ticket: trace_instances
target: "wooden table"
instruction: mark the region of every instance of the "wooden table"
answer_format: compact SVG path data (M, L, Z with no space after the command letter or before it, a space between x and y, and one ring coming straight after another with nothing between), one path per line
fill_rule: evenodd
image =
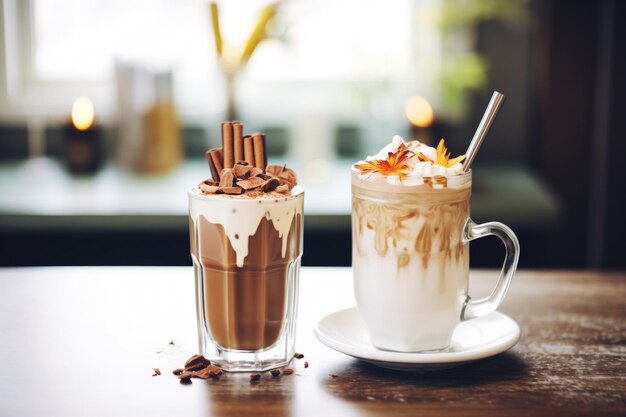
M32 268L0 269L0 416L208 416L212 415L297 416L535 415L626 415L626 274L579 272L520 272L501 310L516 320L522 328L521 342L507 353L450 370L421 374L395 372L377 368L329 349L317 341L312 334L313 323L326 314L354 304L349 268L304 268L301 274L300 315L297 346L307 357L294 363L296 374L275 379L265 375L258 384L250 384L247 374L226 374L219 380L195 380L189 385L181 385L170 372L196 351L193 274L192 268ZM473 272L472 294L485 294L494 283L496 272ZM161 376L152 377L154 367L164 372ZM311 365L304 370L304 359Z

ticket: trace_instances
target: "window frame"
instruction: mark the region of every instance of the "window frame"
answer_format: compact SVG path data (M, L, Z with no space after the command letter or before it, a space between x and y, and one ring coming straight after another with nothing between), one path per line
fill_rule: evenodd
M110 84L105 81L93 81L61 80L49 81L38 79L34 73L33 58L33 0L2 0L0 4L1 24L0 28L4 43L0 56L0 81L2 85L0 92L0 120L9 120L13 122L29 121L34 118L49 123L64 121L68 116L73 101L77 96L88 95L98 105L101 118L106 120L110 118L111 110L111 94L107 90Z

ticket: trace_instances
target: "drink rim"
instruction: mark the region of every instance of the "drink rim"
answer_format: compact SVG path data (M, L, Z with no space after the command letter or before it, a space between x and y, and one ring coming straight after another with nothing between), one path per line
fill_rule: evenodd
M361 178L361 173L353 164L351 167L351 186L366 190L370 190L379 192L400 193L413 193L436 192L446 190L450 191L464 186L471 183L472 175L472 170L456 175L449 176L445 176L448 181L448 187L432 188L423 183L415 184L394 184L387 182L386 177L381 177L371 181L366 179Z
M192 190L188 190L187 194L191 198L203 201L237 202L243 204L262 203L269 202L273 203L277 201L286 201L297 198L304 195L304 191L302 187L298 186L295 186L288 195L277 197L246 198L227 195L225 194L211 194L205 195L196 193Z

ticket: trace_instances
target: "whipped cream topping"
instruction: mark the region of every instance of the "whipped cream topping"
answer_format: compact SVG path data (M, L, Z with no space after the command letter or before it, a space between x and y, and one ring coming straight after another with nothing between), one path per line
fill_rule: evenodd
M378 172L362 173L353 166L353 172L355 172L360 180L367 181L385 181L390 184L410 186L424 184L424 178L430 178L438 176L447 177L451 177L463 174L463 164L460 162L448 167L427 161L420 161L417 155L421 153L433 161L437 159L437 149L415 140L406 142L399 135L395 135L390 143L381 149L377 154L367 157L365 161L360 161L359 163L375 160L386 160L388 156L389 152L396 153L402 144L403 144L414 153L406 160L406 164L410 169L409 173L402 178L398 175L384 175Z
M292 189L291 194L274 199L268 198L245 199L225 198L223 194L207 195L200 195L193 191L188 193L190 202L189 207L189 214L195 225L199 225L201 216L211 223L222 225L232 247L236 254L236 263L239 268L244 267L244 261L249 252L249 238L255 234L263 217L270 220L282 240L282 258L286 256L288 238L294 217L299 215L302 219L303 209L303 190L297 186ZM198 239L198 247L203 247L202 234L197 232L199 226L195 226L196 239Z

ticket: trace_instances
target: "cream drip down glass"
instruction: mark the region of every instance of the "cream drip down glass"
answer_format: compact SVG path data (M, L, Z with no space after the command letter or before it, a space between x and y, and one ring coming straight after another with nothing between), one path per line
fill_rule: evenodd
M430 167L414 160L406 162L414 176L405 181L376 174L373 178L352 167L352 217L354 290L359 311L364 321L373 345L380 349L403 352L446 351L449 347L453 332L459 322L491 313L498 307L505 295L516 268L519 255L519 244L512 230L501 223L493 222L477 225L470 219L471 173ZM501 237L506 249L504 265L495 289L488 298L473 301L468 294L469 268L469 241L489 234ZM428 151L424 145L409 142L415 150ZM386 155L389 147L380 153Z

